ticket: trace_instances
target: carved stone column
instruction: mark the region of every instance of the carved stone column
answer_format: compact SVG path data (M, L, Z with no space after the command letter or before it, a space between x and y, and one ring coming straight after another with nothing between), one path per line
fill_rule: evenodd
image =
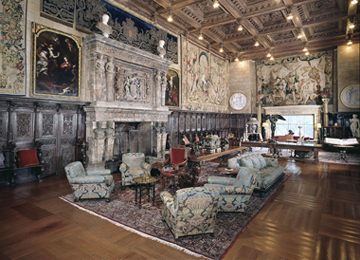
M105 153L105 162L113 159L114 143L115 137L114 122L107 122L107 127L105 131L106 140Z
M261 127L262 117L262 108L260 103L258 103L258 107L257 116L258 122L257 133L261 134L262 130L261 132L262 129Z
M161 106L165 106L165 99L166 91L167 81L167 77L166 79L167 72L164 71L160 74L162 75L161 78Z
M329 98L322 98L322 100L324 104L323 108L324 118L324 124L325 128L327 126L329 126L329 121L328 112L329 114L328 108L328 104L330 100Z
M95 62L95 80L94 85L95 83L95 97L97 101L104 100L105 100L104 93L104 91L106 87L105 70L103 58L103 54L98 54L96 59Z
M103 161L105 144L105 129L102 128L103 123L101 122L96 122L96 127L93 131L93 135L94 137L89 139L89 146L88 150L89 158L89 168L91 168L104 167L105 163L105 161Z
M114 101L114 73L114 58L112 57L108 57L107 60L107 62L105 66L106 74L106 85L107 97L107 101Z
M160 107L162 103L161 101L162 95L161 87L162 83L161 71L159 70L158 69L155 73L155 105L156 107Z

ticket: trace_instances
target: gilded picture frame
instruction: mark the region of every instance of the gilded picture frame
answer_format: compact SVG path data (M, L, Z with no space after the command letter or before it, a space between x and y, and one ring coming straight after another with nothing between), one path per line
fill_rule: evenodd
M180 109L181 107L181 81L180 72L177 70L170 68L168 71L166 78L167 78L167 82L165 96L165 105L170 108L176 109Z
M340 94L340 99L344 106L348 107L349 108L360 108L360 85L358 84L352 84L350 85L349 85L342 90Z
M248 100L247 96L244 93L240 92L236 92L231 95L229 99L229 104L231 108L238 111L242 110L247 106Z
M81 88L81 70L82 42L81 37L79 37L37 24L33 23L32 31L33 35L32 58L32 91L34 96L51 97L63 99L76 99L80 98Z

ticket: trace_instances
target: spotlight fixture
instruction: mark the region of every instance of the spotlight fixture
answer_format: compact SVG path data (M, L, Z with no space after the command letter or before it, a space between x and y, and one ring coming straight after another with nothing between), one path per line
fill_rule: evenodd
M172 10L170 9L169 11L169 15L167 19L169 21L167 22L172 22L173 21L172 14Z
M288 14L286 18L288 19L286 20L292 20L294 18L292 12L292 6L289 6L288 9Z
M243 30L243 26L240 24L238 27L238 31L242 31Z
M218 8L220 5L218 1L216 0L215 0L213 4L213 8Z
M199 40L203 40L203 37L202 30L201 28L199 34L198 38Z
M219 52L222 52L220 53L224 52L223 45L223 43L221 43L221 48L220 46Z

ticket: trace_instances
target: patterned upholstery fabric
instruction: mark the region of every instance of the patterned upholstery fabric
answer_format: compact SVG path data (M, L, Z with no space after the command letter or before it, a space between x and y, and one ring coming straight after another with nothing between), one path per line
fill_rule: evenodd
M275 158L263 158L262 155L255 153L247 153L240 156L232 158L228 160L228 165L236 166L235 168L247 167L258 170L253 172L257 178L256 189L265 190L269 188L272 185L273 181L277 179L284 171L284 167L278 165L278 160ZM253 166L251 168L251 162Z
M253 168L245 167L240 167L236 178L228 177L208 177L208 184L205 184L205 187L210 187L214 188L220 192L219 205L219 211L230 212L246 212L248 206L248 202L252 194L255 187L257 173L257 169Z
M140 176L144 175L147 172L150 176L151 165L145 162L145 155L142 153L126 153L128 154L123 154L122 158L122 162L119 168L120 171L122 176L122 186L128 186L134 184L133 179Z
M163 203L162 208L162 218L166 221L167 225L176 239L181 236L195 235L197 234L214 233L215 221L218 210L219 193L216 189L201 187L194 188L189 188L177 190L175 196L171 195L167 190L159 193Z
M75 200L86 199L99 199L104 198L110 201L110 195L114 188L114 184L113 177L108 169L92 170L85 171L81 162L77 161L68 164L65 168L66 175L69 183L72 188L74 197Z

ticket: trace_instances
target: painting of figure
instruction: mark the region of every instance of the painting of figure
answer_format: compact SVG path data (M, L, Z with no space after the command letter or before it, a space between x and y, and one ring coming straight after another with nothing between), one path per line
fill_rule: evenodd
M33 92L34 95L59 97L60 98L80 98L80 90L81 54L81 39L77 37L33 23L33 38L34 42L33 47L33 62L32 66Z
M180 101L181 93L180 81L179 72L173 69L169 69L167 76L166 75L167 80L167 84L165 96L165 105L172 108L180 108Z

